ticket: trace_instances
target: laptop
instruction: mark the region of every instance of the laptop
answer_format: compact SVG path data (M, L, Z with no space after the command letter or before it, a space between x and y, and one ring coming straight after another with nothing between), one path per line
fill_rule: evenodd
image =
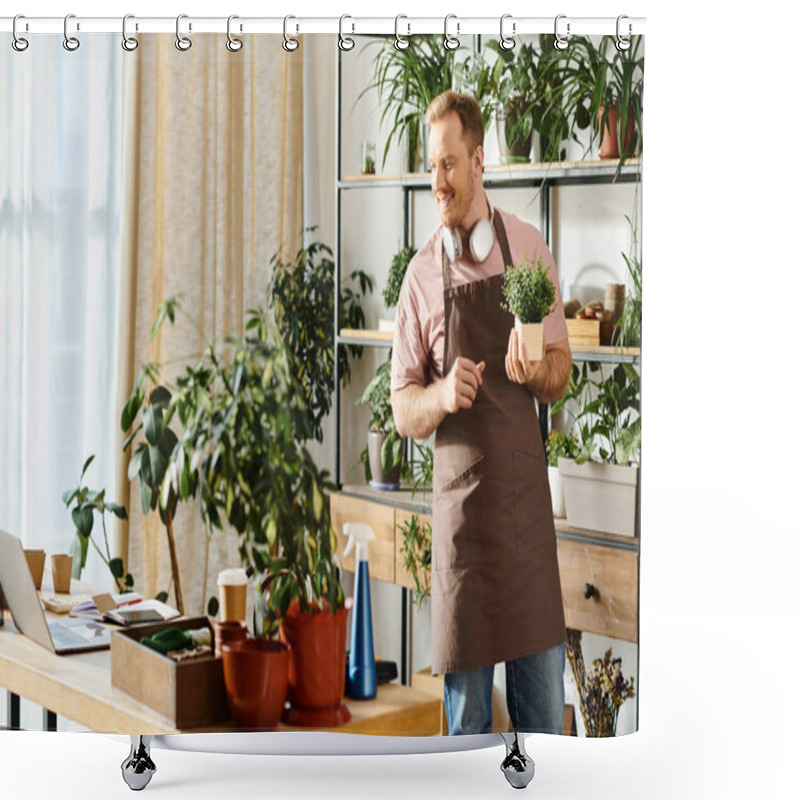
M101 624L92 620L76 619L48 622L40 602L20 539L0 529L0 585L15 625L20 632L47 649L59 655L106 649L110 647L110 631Z

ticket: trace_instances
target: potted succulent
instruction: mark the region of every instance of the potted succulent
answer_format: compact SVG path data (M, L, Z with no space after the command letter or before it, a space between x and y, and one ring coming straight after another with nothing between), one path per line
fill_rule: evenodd
M574 458L577 453L577 441L574 434L566 434L553 427L548 437L546 444L546 451L548 462L548 479L550 488L553 513L554 517L561 518L566 517L563 488L558 467L560 458Z
M395 47L393 38L386 37L370 42L381 49L374 60L374 78L360 94L358 100L370 91L377 90L381 109L381 125L388 120L391 125L384 149L382 165L384 165L393 140L405 139L407 151L407 169L411 172L427 169L425 154L427 139L425 134L424 115L429 104L436 96L453 87L454 53L442 47L440 36L420 35L408 38L408 47L402 50Z
M367 471L367 478L371 486L378 489L389 490L399 489L402 471L405 446L405 439L397 433L391 406L391 351L389 357L377 370L375 375L355 403L359 405L368 404L372 415L369 427L367 447L362 453L361 459Z
M535 266L529 259L526 253L519 265L512 265L505 271L503 290L504 298L503 307L515 315L515 328L519 337L519 356L523 358L523 342L529 360L535 361L541 360L544 349L543 320L552 310L555 304L555 287L551 279L547 268L540 257Z
M81 485L87 471L95 456L91 455L84 463L76 489L64 491L62 499L68 510L72 507L71 517L76 529L76 533L70 551L72 558L72 578L79 580L86 563L89 544L93 546L113 576L118 594L132 589L134 582L132 575L125 571L122 559L117 557L112 558L107 534L105 514L109 512L121 520L128 520L125 506L109 501L105 497L105 489L95 491ZM100 514L105 552L101 550L92 536L94 513Z
M575 406L573 428L579 445L574 458L560 457L558 463L564 491L567 522L572 526L628 536L636 535L639 452L641 443L641 419L639 413L639 374L631 364L617 364L609 376L604 378L601 365L595 362L584 362L580 367L573 365L569 387L564 397L552 405L552 413Z

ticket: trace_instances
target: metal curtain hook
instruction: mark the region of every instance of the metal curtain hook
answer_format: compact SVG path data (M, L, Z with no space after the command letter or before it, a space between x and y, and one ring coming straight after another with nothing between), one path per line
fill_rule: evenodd
M631 46L631 42L630 38L623 37L620 32L620 24L622 20L626 20L630 19L626 15L621 15L617 18L616 27L616 48L621 52L629 50ZM629 21L628 24L628 37L631 35L632 27Z
M450 36L448 30L448 20L457 18L455 14L449 14L445 17L444 26L444 45L445 49L452 51L458 48L461 42L455 37ZM460 23L456 22L456 33L459 33Z
M134 18L133 14L128 14L123 17L122 28L122 40L121 45L123 49L129 52L136 50L139 44L138 39L127 34L127 21Z
M293 16L289 15L284 18L283 32L284 38L282 46L288 52L294 52L299 46L299 41L295 38L288 36L287 29L287 24L290 19L297 19Z
M22 52L26 50L29 45L29 41L25 38L19 36L17 30L17 23L19 19L25 19L24 15L18 14L13 18L12 31L12 46L15 51Z
M560 19L566 19L566 15L560 14L556 16L554 26L554 35L555 33L554 45L555 49L562 51L568 49L569 43L570 23L567 21L567 37L563 36L559 33L558 26Z
M338 44L340 49L343 51L349 51L353 49L355 45L354 40L350 37L344 36L343 31L343 23L345 19L353 19L350 15L345 14L340 17L339 26L339 40ZM354 25L352 25L352 29L354 30Z
M402 19L407 19L406 15L398 15L395 19L395 40L394 45L397 50L406 50L410 44L409 40L399 34L399 21ZM410 34L410 25L407 24L408 31Z
M75 51L80 45L80 41L75 37L68 36L68 22L70 18L75 18L76 14L66 14L64 22L64 38L63 47L69 51Z
M232 15L228 17L227 26L227 37L226 48L231 52L237 52L241 50L243 46L243 40L232 35L231 30L231 24L233 19L239 19L238 15Z
M504 50L512 50L515 46L516 41L512 38L504 36L504 24L505 20L511 18L512 14L504 14L500 20L500 47ZM512 22L512 37L516 32L516 26L515 22Z
M192 42L190 38L181 35L180 30L180 25L181 19L189 18L187 14L179 14L176 20L176 38L175 45L178 50L182 51L186 51L191 48ZM191 32L191 23L189 29Z

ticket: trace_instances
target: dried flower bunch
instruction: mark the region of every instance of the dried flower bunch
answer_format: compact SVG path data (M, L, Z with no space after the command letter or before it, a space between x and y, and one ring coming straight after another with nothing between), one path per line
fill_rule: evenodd
M626 680L621 671L621 658L611 658L611 647L606 652L603 659L595 659L590 670L586 673L581 645L582 633L568 628L566 650L578 691L582 716L584 721L587 737L608 737L615 736L619 709L626 699L635 697L633 676Z

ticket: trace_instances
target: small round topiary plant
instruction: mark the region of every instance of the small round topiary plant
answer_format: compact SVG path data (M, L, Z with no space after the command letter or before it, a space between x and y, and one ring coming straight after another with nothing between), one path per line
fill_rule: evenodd
M504 298L503 307L512 313L524 324L539 323L552 311L555 304L555 287L541 257L535 265L530 261L526 252L520 264L510 266L505 273L503 290Z

